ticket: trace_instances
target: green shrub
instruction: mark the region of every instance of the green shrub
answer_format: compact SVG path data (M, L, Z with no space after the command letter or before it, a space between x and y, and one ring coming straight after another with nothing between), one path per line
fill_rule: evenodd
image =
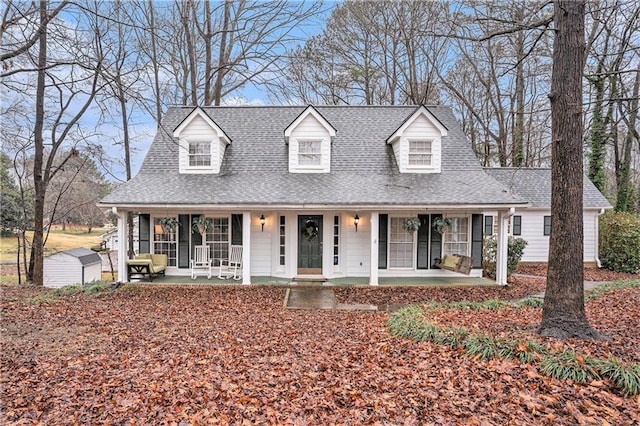
M485 237L483 245L483 269L486 276L495 279L496 274L497 241L496 236L493 235ZM509 236L508 239L508 245L507 276L511 276L515 271L521 259L528 242L522 238Z
M585 383L591 380L599 378L592 359L576 354L573 350L565 350L561 352L546 355L540 365L541 371L548 376L560 380L571 380L576 383Z
M600 237L599 241L600 251L600 259L604 268L619 272L636 273L640 273L640 216L629 213L618 213L610 211L600 217L599 226Z

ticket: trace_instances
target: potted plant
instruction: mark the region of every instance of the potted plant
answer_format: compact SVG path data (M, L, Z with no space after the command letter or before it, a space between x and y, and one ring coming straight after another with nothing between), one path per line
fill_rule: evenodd
M418 217L415 217L411 218L406 218L402 224L402 229L410 233L417 231L420 227L421 225L421 221Z
M433 224L432 226L435 231L441 234L442 234L451 226L452 222L453 221L449 218L442 217L438 217L433 220Z
M193 219L192 224L192 228L194 232L199 232L204 239L206 233L211 230L212 226L212 221L210 218L206 218L204 215L200 215L200 216Z
M177 219L173 217L164 217L159 220L161 228L162 226L163 233L167 234L175 231L175 230L179 225L179 223Z

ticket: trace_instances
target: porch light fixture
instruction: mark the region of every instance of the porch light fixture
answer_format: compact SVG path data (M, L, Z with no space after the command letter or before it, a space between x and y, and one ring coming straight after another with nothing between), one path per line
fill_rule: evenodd
M263 213L260 217L261 228L261 232L265 231L264 230L265 221L266 221L264 216Z
M357 232L358 228L359 221L360 219L358 214L356 214L354 218L355 231Z

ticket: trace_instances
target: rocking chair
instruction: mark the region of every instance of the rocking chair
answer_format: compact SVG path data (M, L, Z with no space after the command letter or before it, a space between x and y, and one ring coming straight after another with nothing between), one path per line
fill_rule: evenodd
M207 279L210 279L212 275L212 260L210 254L209 247L206 245L195 246L194 253L194 259L191 260L191 278L195 279L200 271L202 273L207 273Z
M235 280L241 279L242 275L242 251L243 247L238 245L232 245L230 253L229 258L220 260L220 264L218 278L223 279L233 278Z

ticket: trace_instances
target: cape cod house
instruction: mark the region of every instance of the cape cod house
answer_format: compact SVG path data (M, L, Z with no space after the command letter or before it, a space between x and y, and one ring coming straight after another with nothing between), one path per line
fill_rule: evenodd
M242 284L250 284L253 276L268 276L289 279L300 277L368 277L369 284L376 285L381 277L407 277L452 276L458 273L434 267L436 260L449 253L474 257L472 276L481 276L481 254L486 215L491 215L498 237L497 283L506 284L506 242L511 215L532 206L530 201L510 189L480 165L450 109L440 106L341 106L305 107L289 106L241 107L172 107L167 112L137 176L104 198L100 203L118 213L119 253L126 253L126 213L137 212L140 218L139 251L168 255L167 275L189 275L195 246L207 246L215 263L229 257L231 246L242 246ZM204 215L213 226L202 236L191 228L193 221ZM119 279L126 282L126 256L119 256ZM180 224L168 233L160 226L168 217ZM440 234L433 226L445 216L451 224ZM414 233L405 230L409 218L421 223Z

